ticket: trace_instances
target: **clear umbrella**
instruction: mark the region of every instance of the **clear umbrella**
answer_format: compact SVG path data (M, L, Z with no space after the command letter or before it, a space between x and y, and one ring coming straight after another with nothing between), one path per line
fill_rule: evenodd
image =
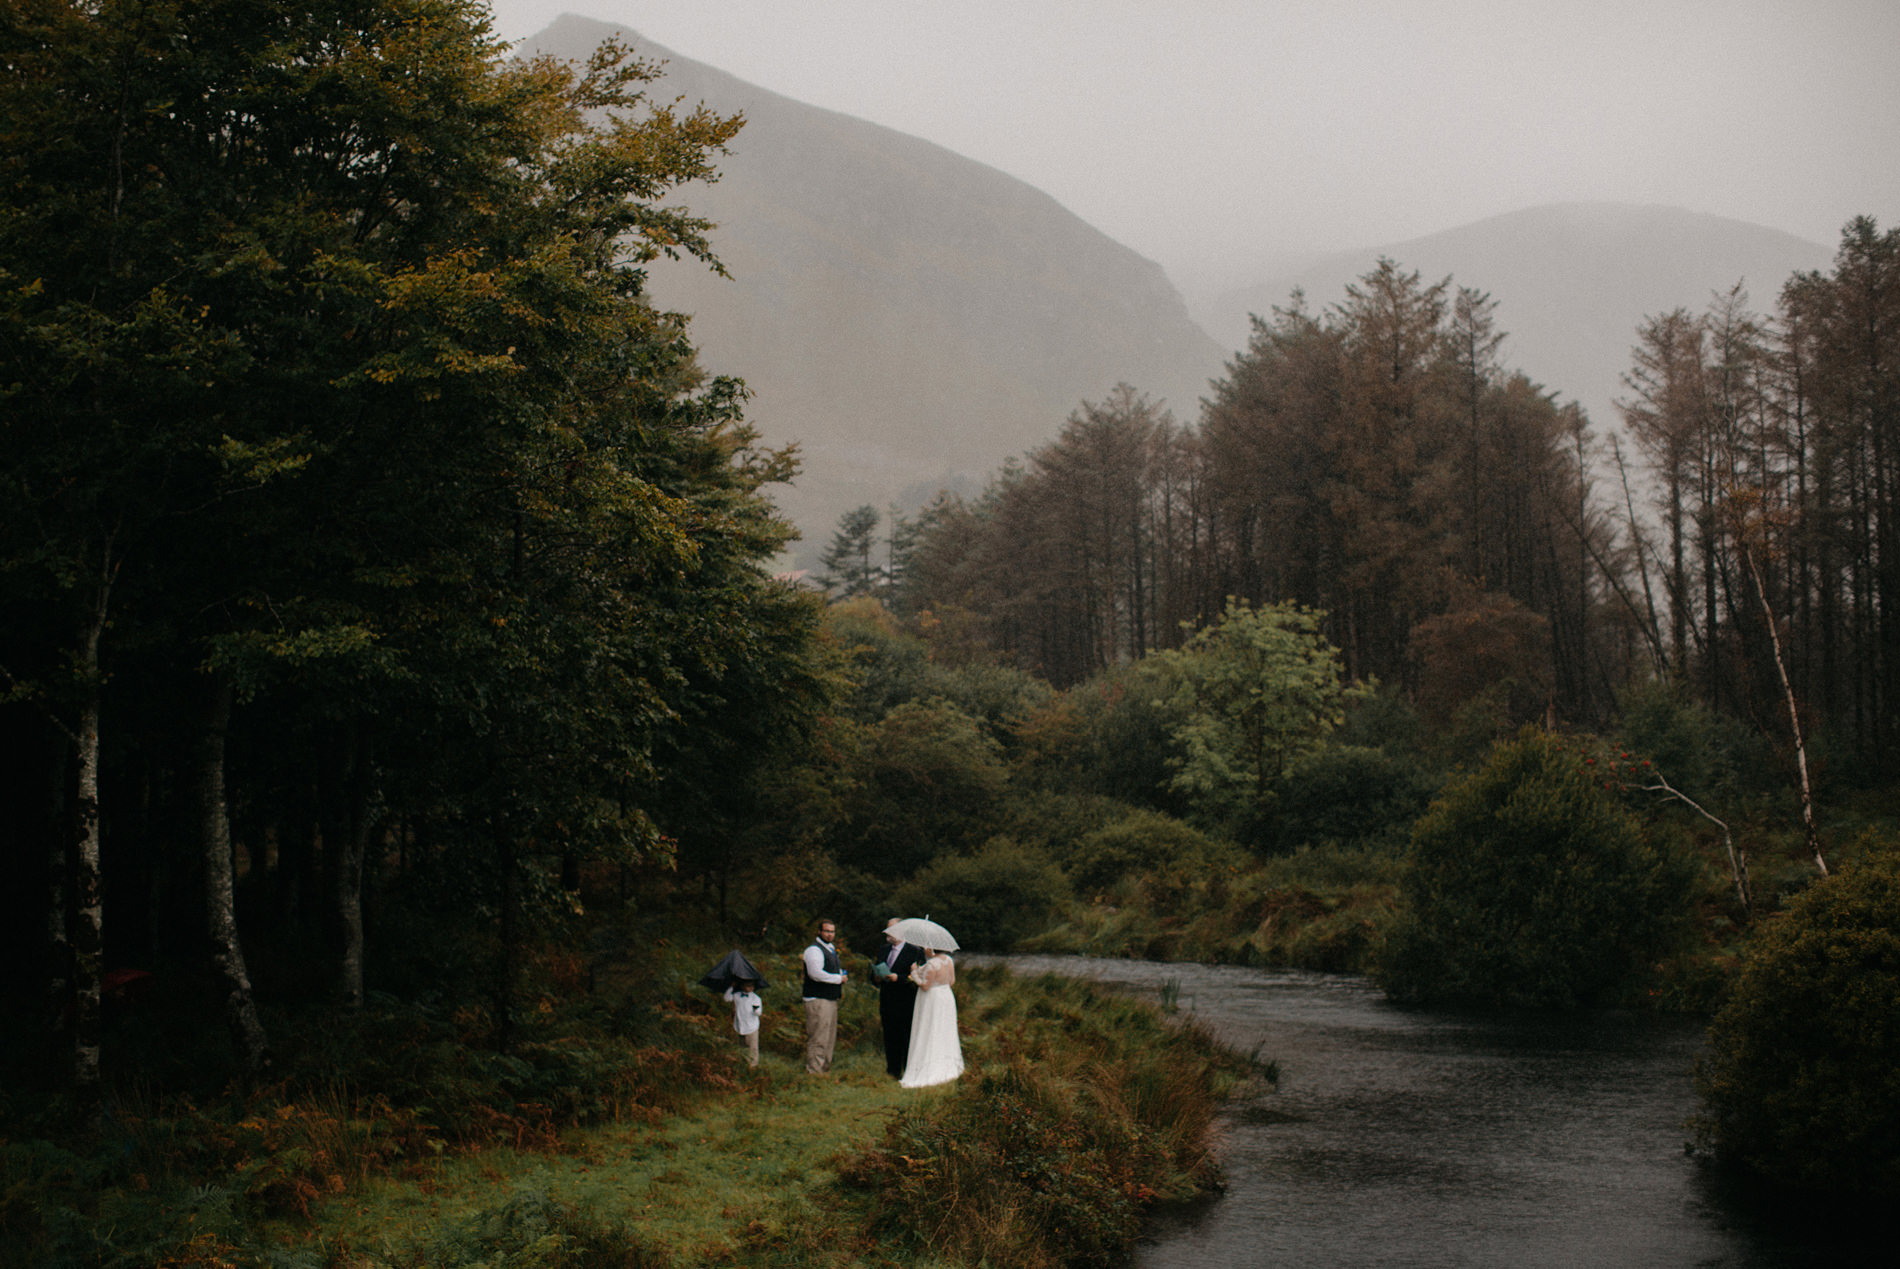
M926 918L905 918L895 923L887 932L895 935L903 941L936 951L954 951L959 949L959 943L944 926Z

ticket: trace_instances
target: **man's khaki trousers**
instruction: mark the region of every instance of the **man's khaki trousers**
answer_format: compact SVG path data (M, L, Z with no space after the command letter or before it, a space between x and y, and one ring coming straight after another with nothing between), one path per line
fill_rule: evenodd
M839 1001L821 999L805 999L804 1004L807 1040L806 1049L806 1069L810 1074L824 1074L831 1064L835 1048L838 1007Z

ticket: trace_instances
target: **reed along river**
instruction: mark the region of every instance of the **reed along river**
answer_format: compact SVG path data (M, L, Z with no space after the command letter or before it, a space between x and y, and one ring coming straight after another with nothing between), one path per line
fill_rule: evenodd
M1478 1014L1396 1007L1361 976L1053 956L995 957L1022 975L1048 971L1124 985L1190 1010L1226 1044L1279 1064L1279 1091L1234 1108L1224 1121L1219 1150L1228 1185L1224 1195L1186 1214L1165 1217L1150 1230L1135 1260L1144 1269L1207 1269L1211 1266L1500 1266L1705 1266L1711 1269L1768 1269L1896 1263L1891 1232L1876 1241L1867 1220L1814 1215L1812 1207L1734 1191L1708 1163L1684 1152L1695 1103L1691 1070L1704 1033L1700 1019L1621 1012Z

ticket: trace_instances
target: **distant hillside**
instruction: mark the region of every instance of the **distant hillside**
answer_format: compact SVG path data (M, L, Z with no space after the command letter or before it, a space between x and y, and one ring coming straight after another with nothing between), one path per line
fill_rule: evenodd
M1124 380L1191 421L1226 352L1197 327L1161 268L1101 234L1030 185L920 139L773 94L607 24L567 15L523 47L567 58L583 57L617 29L641 55L668 63L656 94L747 116L716 185L685 190L679 201L719 222L714 244L732 279L664 262L652 271L652 289L661 305L693 314L692 332L708 370L742 376L756 394L748 413L770 443L799 442L806 472L794 488L774 495L807 536L798 555L808 565L827 544L840 514L858 505L927 498L939 482L979 482L1003 461L1049 440L1083 399L1099 400Z
M1409 241L1334 256L1296 272L1197 302L1194 314L1226 347L1245 347L1249 313L1268 315L1299 287L1314 311L1342 302L1345 285L1370 271L1382 255L1430 283L1451 274L1454 284L1488 292L1497 303L1498 326L1508 333L1502 359L1565 399L1582 403L1599 429L1619 422L1612 402L1625 394L1619 378L1628 368L1636 328L1645 317L1679 307L1701 312L1712 296L1742 281L1757 311L1771 311L1782 284L1796 271L1828 267L1833 250L1785 233L1740 221L1664 207L1576 202L1532 208Z

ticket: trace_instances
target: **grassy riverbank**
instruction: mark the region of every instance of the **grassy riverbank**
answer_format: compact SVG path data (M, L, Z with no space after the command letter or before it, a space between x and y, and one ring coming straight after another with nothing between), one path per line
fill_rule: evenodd
M648 938L590 967L594 988L561 992L548 970L508 1055L483 1049L481 1011L380 1002L352 1022L284 1019L286 1072L274 1086L242 1096L177 1072L170 1086L121 1086L101 1134L71 1132L54 1104L9 1085L0 1155L0 1237L6 1265L305 1266L826 1265L1055 1265L1112 1260L1131 1246L1144 1212L1217 1185L1207 1137L1220 1099L1252 1073L1245 1062L1159 1007L1065 979L1017 979L998 968L967 968L957 987L968 1072L945 1090L902 1091L884 1075L871 991L853 988L842 1011L840 1062L830 1079L804 1075L792 952L757 956L771 981L762 1066L746 1068L723 1003L693 982L722 948Z
M1235 867L1197 871L1163 870L1125 878L1114 887L1072 907L1063 921L1023 943L1023 950L1172 961L1280 966L1338 972L1365 972L1395 908L1403 856L1398 846L1326 844L1267 859L1249 858Z
M1022 942L1020 950L1044 953L1294 968L1330 972L1372 973L1400 905L1400 884L1406 857L1401 844L1343 844L1330 842L1222 869L1162 870L1131 876L1089 899L1070 904L1050 928ZM1694 876L1690 908L1673 951L1630 984L1621 1005L1693 1013L1710 1012L1739 961L1747 930L1738 924L1720 839L1683 834L1677 841ZM1811 881L1812 868L1795 855L1799 842L1764 832L1757 868L1761 900L1773 910ZM1839 853L1849 859L1859 849L1851 844Z

